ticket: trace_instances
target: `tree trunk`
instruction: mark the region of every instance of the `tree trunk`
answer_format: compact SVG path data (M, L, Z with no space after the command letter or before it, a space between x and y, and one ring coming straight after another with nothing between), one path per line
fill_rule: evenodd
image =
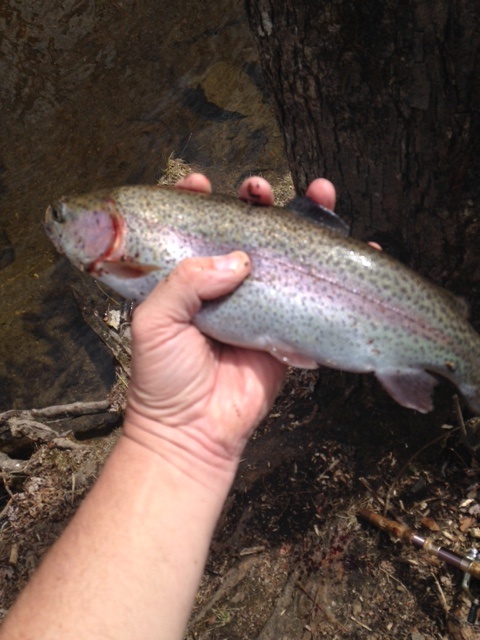
M480 290L480 264L477 245L480 237L480 179L480 87L479 28L480 5L478 0L369 0L354 3L347 0L245 0L250 21L259 49L265 78L285 140L286 150L296 189L301 193L315 176L326 176L334 182L339 193L338 212L351 223L354 236L380 241L388 251L439 282L469 299L480 317L480 306L477 294Z

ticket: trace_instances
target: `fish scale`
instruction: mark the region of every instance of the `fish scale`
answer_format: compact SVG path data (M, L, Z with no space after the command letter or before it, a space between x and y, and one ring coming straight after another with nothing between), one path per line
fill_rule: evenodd
M185 257L216 255L240 248L250 254L252 273L234 293L204 305L193 321L203 333L232 345L265 350L289 365L312 368L320 364L355 372L374 372L387 391L402 405L425 412L432 408L432 392L436 380L429 372L446 377L460 389L474 412L480 413L480 337L466 320L464 305L453 296L386 254L314 221L311 216L277 207L256 207L227 196L194 193L164 187L131 186L65 199L47 210L46 229L55 246L79 268L86 270L128 299L142 301L155 285Z

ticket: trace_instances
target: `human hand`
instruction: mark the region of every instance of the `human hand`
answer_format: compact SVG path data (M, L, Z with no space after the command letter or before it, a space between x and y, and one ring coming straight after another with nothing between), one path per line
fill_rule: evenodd
M135 311L132 326L132 377L128 394L126 434L152 449L162 448L166 442L211 464L221 459L238 460L245 443L255 427L268 411L283 382L286 367L268 353L238 348L216 342L204 336L191 322L204 300L210 300L233 291L250 273L251 266L247 254L238 251L225 256L187 259L182 262L150 295ZM270 186L263 178L248 178L240 188L240 197L261 204L273 204L273 194ZM306 194L330 209L335 203L335 190L329 181L320 179L313 182ZM177 187L209 193L211 189L209 181L199 174L192 174L181 180Z
M256 176L245 179L239 190L239 198L253 204L257 204L265 206L270 206L274 204L274 197L272 189L268 181L261 177ZM313 180L307 189L306 195L319 204L331 210L334 210L336 201L336 193L335 188L329 180L322 178ZM181 189L206 193L212 193L211 182L202 174L196 173L192 173L179 181L176 186Z

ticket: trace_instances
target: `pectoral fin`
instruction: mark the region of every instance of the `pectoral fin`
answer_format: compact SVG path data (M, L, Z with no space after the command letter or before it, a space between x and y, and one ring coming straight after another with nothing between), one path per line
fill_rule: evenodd
M438 381L435 378L423 370L419 369L394 369L390 370L383 370L375 372L377 378L391 396L401 405L408 408L414 409L422 413L426 413L432 410L433 406L432 397L433 390Z
M146 265L134 262L126 261L108 261L108 260L101 263L99 267L99 274L110 274L120 278L130 279L142 277L160 269L155 265Z

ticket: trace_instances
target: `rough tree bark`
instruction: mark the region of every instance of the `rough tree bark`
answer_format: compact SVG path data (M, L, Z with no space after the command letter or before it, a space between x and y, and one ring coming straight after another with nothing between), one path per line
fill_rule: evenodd
M351 220L353 235L380 241L391 252L429 276L470 299L479 318L480 264L477 245L480 234L480 179L480 59L479 0L367 0L360 2L337 0L245 0L250 21L259 49L266 85L272 95L296 189L301 193L311 179L321 174L333 180L339 192L338 212Z

